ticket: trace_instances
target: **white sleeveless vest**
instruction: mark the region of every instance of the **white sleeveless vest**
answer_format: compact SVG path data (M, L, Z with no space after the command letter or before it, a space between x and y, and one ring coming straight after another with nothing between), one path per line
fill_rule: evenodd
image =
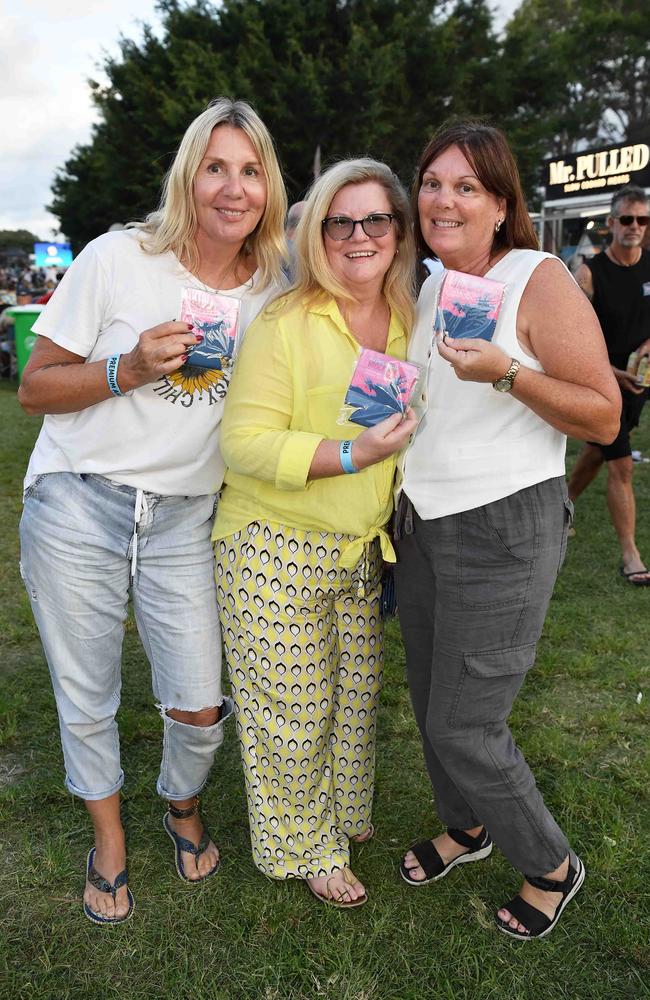
M433 321L442 274L434 274L424 283L418 302L415 327L409 347L408 358L425 367L425 380L413 407L423 415L413 440L403 455L397 485L408 495L421 519L432 519L476 508L511 495L521 489L565 474L566 437L510 394L497 392L491 384L459 381L449 363L441 358L433 341ZM517 358L522 365L537 371L543 371L541 364L524 352L517 339L516 324L519 302L531 275L541 261L553 255L531 250L513 249L484 276L505 283L506 289L493 340L507 355Z

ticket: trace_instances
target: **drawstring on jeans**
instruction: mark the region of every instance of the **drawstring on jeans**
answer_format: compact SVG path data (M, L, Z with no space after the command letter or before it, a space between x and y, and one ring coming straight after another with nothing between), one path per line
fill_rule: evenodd
M149 508L147 503L145 494L143 490L137 488L136 493L134 513L134 529L131 541L132 550L130 574L132 580L134 579L136 567L138 548L138 526L141 519L142 515L148 513Z

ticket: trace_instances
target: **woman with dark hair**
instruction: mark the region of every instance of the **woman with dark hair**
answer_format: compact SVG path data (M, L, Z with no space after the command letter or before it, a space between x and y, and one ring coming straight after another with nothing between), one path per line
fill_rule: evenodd
M409 357L427 367L422 420L403 461L397 528L399 539L396 579L400 619L405 641L409 685L439 814L447 832L415 844L402 860L401 875L411 887L441 879L457 865L489 856L493 840L525 878L520 894L496 913L497 927L518 940L548 935L584 880L584 867L545 805L531 773L506 724L514 698L531 666L557 574L564 558L571 511L564 475L566 435L605 442L616 435L619 405L617 389L594 312L561 262L538 249L512 154L502 132L479 122L444 125L423 150L413 191L418 255L436 255L447 269L500 282L506 289L492 340L435 338L441 276L433 274L422 287Z

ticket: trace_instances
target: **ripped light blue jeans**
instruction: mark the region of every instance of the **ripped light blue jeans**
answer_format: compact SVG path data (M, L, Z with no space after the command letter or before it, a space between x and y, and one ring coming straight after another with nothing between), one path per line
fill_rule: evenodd
M42 475L27 489L21 526L21 570L50 669L56 699L66 771L66 788L85 800L99 800L114 794L123 784L116 714L120 701L122 647L130 586L137 628L151 666L153 691L164 723L162 764L156 790L170 801L191 798L204 787L216 751L223 741L223 722L233 709L221 691L221 648L210 537L215 497L164 497L120 485L99 476L64 472ZM168 717L167 709L194 711L222 705L222 718L214 726L190 726Z

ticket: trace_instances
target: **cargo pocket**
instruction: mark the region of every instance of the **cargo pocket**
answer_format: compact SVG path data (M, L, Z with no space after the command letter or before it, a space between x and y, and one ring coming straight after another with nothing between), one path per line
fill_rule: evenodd
M522 685L527 671L535 661L536 642L501 650L464 653L464 663L449 722L452 727L461 728L505 721L509 716L514 699Z

